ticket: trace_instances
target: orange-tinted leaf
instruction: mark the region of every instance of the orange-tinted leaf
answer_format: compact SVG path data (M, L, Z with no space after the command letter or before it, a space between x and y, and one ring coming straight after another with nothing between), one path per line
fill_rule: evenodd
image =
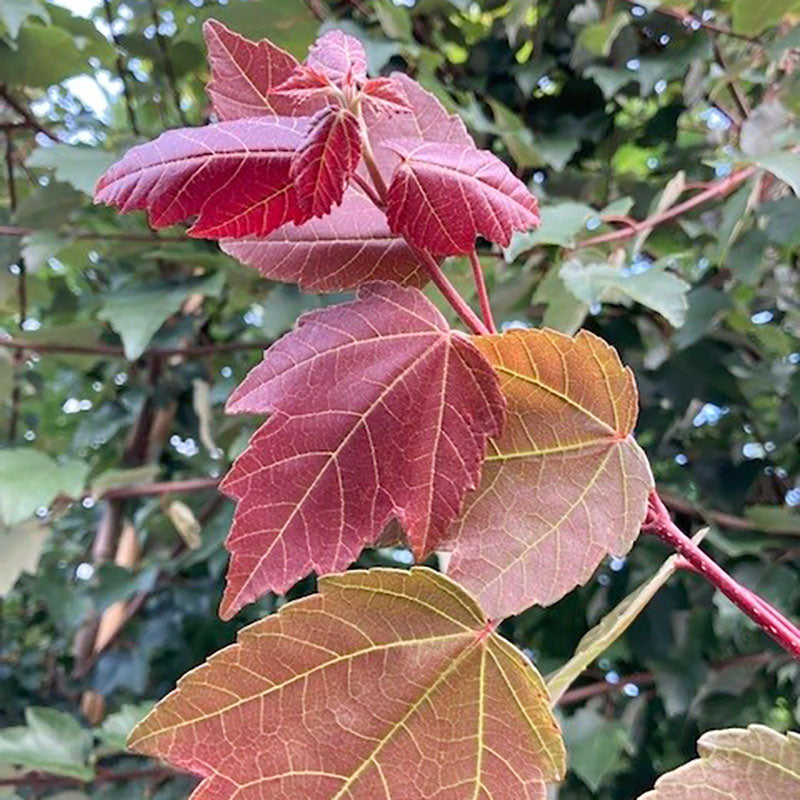
M193 800L434 800L545 800L547 783L562 779L565 766L564 748L541 677L519 651L496 634L473 598L441 575L422 567L409 571L376 569L331 576L320 580L320 594L284 606L280 612L240 631L237 644L227 648L181 679L176 690L166 698L134 729L129 744L135 751L157 757L204 777Z
M151 142L132 148L99 179L95 193L95 201L119 207L124 212L146 208L152 226L160 228L197 215L191 234L198 237L215 238L252 234L265 235L288 221L300 222L309 217L300 210L290 174L292 156L308 130L308 119L265 116L194 128L170 130Z
M606 554L622 555L630 549L644 519L652 478L646 457L631 435L637 417L637 394L633 374L622 365L614 349L585 330L573 338L548 330L524 330L473 339L497 371L508 403L508 419L502 436L491 443L479 490L468 498L466 508L453 531L454 550L448 573L477 595L491 617L504 618L534 604L551 604L575 587L586 582Z
M341 203L346 187L360 160L361 144L358 119L347 109L329 106L318 112L303 142L294 156L291 167L291 176L294 181L299 205L306 214L317 217L327 214L333 206Z
M352 185L346 191L341 205L321 219L313 219L301 225L287 224L264 238L253 237L222 240L221 247L227 253L247 265L256 268L263 276L275 280L299 284L302 289L311 292L331 292L348 290L372 280L390 280L406 285L423 286L427 279L427 273L405 240L390 231L383 214L356 186Z
M346 35L340 30L332 30L320 37L311 48L306 62L308 66L325 74L332 80L339 83L349 78L361 81L366 80L366 56L363 45L354 37Z
M392 518L399 519L418 558L432 550L460 511L466 492L477 485L488 437L501 431L505 406L493 368L467 337L450 330L443 316L419 290L379 282L362 287L356 301L303 315L295 329L273 345L229 400L228 409L234 413L272 413L226 476L221 489L238 501L227 546L232 554L220 615L226 618L267 591L283 592L312 569L324 574L350 565L365 545L375 541Z
M538 224L538 205L536 200L504 164L491 153L477 149L472 145L429 143L412 140L390 140L384 144L401 156L401 162L394 173L387 197L387 216L391 230L404 234L411 243L436 255L452 255L472 251L477 234L504 246L509 244L513 231L530 229Z
M269 92L287 79L299 64L292 55L265 39L257 42L247 39L214 19L204 22L203 29L212 79L206 87L215 110L221 120L228 120L265 115L293 115L302 110L306 114L314 111L306 106L301 109L290 99L269 96Z
M732 729L713 731L704 734L697 743L700 758L666 774L657 781L655 789L641 796L640 800L796 800L800 797L800 734L792 732L783 735L762 725L752 725L745 729Z

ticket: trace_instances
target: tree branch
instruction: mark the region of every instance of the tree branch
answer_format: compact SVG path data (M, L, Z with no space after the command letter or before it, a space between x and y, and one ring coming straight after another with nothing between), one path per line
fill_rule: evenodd
M61 142L60 138L38 122L33 114L18 101L9 94L6 84L0 84L0 96L8 106L21 116L24 122L24 127L28 128L44 135L53 141L58 143Z
M121 241L162 242L183 241L197 241L183 235L160 235L155 233L135 232L105 233L89 231L71 231L71 232L60 234L67 238L78 240ZM0 226L0 236L23 237L35 233L37 229L17 226Z
M686 212L715 198L724 196L754 175L760 169L754 165L739 170L718 181L713 182L705 189L682 203L673 206L665 211L640 221L628 220L624 222L625 228L596 236L578 242L574 249L580 249L611 242L624 241L682 215Z
M796 658L800 660L800 630L778 611L748 589L737 582L686 536L672 521L666 507L655 490L651 493L648 514L641 530L657 536L683 556L695 570L720 591L782 647Z

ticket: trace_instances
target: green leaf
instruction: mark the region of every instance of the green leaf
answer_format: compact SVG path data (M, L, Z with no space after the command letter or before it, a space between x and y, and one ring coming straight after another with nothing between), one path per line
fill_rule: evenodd
M800 535L800 514L797 510L788 507L764 505L753 505L745 509L745 517L753 523L754 528L765 532L796 535Z
M783 152L762 155L753 160L757 165L765 169L790 186L795 195L800 197L800 154L785 151Z
M0 526L0 597L4 596L14 585L22 572L32 573L36 571L43 546L50 533L48 528L35 521L28 521L12 527Z
M0 729L0 762L10 764L24 768L89 781L95 773L86 761L92 746L92 736L72 716L50 708L30 707L25 710L26 725Z
M589 304L582 302L571 292L567 289L559 274L559 267L555 266L549 270L544 278L537 287L532 299L534 303L542 303L546 306L542 322L543 326L551 328L570 335L574 334L582 325L589 310Z
M92 196L96 180L118 159L115 154L95 148L59 144L51 147L38 147L25 162L28 167L54 169L57 180L70 184L76 189L88 195Z
M614 42L622 30L629 23L629 15L625 12L618 12L606 21L593 24L586 27L581 31L578 37L578 43L591 53L605 57L609 55Z
M84 196L66 183L56 182L45 187L41 187L29 194L20 204L14 215L14 222L23 227L53 230L68 222L73 213L83 206L85 200Z
M8 525L14 525L29 517L40 507L47 507L60 493L76 498L83 490L88 469L87 465L75 459L58 463L45 454L29 448L13 448L0 451L0 518Z
M551 704L556 705L563 694L588 666L615 642L631 625L659 590L675 572L677 556L673 556L666 560L656 574L623 599L618 605L604 616L600 622L583 636L570 660L546 678L546 684L551 697ZM705 528L695 536L694 541L698 543L709 530Z
M579 299L590 305L599 302L605 302L626 304L631 300L646 306L662 315L672 326L677 328L683 325L688 305L686 296L690 286L687 282L656 264L644 272L633 274L606 264L594 263L584 266L575 258L562 265L560 275L567 289Z
M132 361L140 357L148 345L153 336L170 316L178 311L183 303L190 294L199 293L218 297L224 285L224 274L220 272L209 277L186 282L178 285L166 284L118 292L107 296L98 313L100 319L109 322L112 327L121 337L126 357Z
M593 65L584 70L584 74L592 79L600 88L605 98L609 99L616 95L623 87L636 79L636 75L627 70L621 69L616 69L600 65Z
M621 767L623 751L628 743L628 735L622 722L607 719L592 708L587 707L579 709L573 716L562 720L562 728L569 759L569 768L595 793L608 777L618 771Z
M543 205L540 209L541 221L539 227L526 233L514 232L510 246L504 249L504 256L507 263L511 263L519 254L537 245L557 245L563 247L573 247L578 234L585 231L586 222L592 217L597 216L597 212L588 205L572 201Z
M373 6L375 14L384 33L391 38L406 40L410 40L412 36L412 28L410 16L406 8L389 0L375 0Z
M786 13L800 7L799 0L749 0L732 0L732 14L733 28L736 32L754 36L778 22Z
M16 39L23 22L31 16L37 17L48 25L51 21L47 11L38 0L0 0L0 20L5 26L11 39Z
M489 97L488 102L492 110L497 130L512 157L519 167L531 167L542 163L543 159L536 147L533 133L526 125L520 116L516 114L506 106Z
M14 47L0 41L0 72L3 82L34 87L45 88L88 69L87 57L78 47L73 37L65 31L54 26L45 27L38 24L29 24L21 28Z
M114 752L125 752L127 747L127 739L133 729L153 708L154 702L145 702L138 704L124 704L120 710L107 716L97 731L97 735L101 744L106 750Z

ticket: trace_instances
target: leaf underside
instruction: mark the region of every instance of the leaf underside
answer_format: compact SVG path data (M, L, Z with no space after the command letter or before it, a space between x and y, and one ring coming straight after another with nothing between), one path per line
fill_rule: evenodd
M796 800L800 795L800 734L792 732L783 735L765 726L752 725L745 729L730 729L707 732L698 741L699 758L660 777L653 790L641 795L640 800L762 800Z
M285 225L266 237L247 237L240 239L223 239L220 244L223 251L272 280L298 284L302 290L312 292L334 292L355 288L370 281L389 280L405 285L422 286L427 282L427 273L410 247L402 237L390 231L383 214L357 187L351 185L344 194L342 204L325 217L311 220L301 225Z
M631 435L637 415L637 394L632 372L623 366L613 348L585 330L573 338L548 330L524 330L473 339L497 371L509 410L503 435L491 443L478 491L470 495L449 540L453 548L448 574L477 595L490 617L503 618L535 604L550 605L578 585L585 583L606 555L627 553L638 534L653 483L646 456Z
M179 681L178 686L132 733L129 745L135 751L157 757L204 777L193 800L383 800L473 800L544 800L547 784L564 776L564 748L541 677L515 648L495 634L475 601L456 585L432 570L416 568L410 571L378 569L350 572L320 579L320 593L288 605L239 633L238 643L218 653Z
M477 485L488 437L501 431L505 406L494 371L467 337L450 330L441 314L418 290L380 282L362 287L355 301L303 315L296 329L274 345L228 401L229 412L271 414L224 480L221 488L238 502L227 546L232 556L220 614L227 619L242 606L269 591L282 592L313 569L322 574L342 569L353 561L365 545L375 541L392 518L399 520L418 559L424 557L437 545L461 509L466 492Z

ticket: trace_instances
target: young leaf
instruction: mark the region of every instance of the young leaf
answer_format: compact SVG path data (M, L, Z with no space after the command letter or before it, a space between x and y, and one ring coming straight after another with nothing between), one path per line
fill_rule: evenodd
M240 632L237 641L182 678L178 685L133 732L128 745L135 751L157 757L205 778L194 797L247 800L293 798L308 800L375 800L383 797L501 800L545 800L547 784L564 776L564 747L540 676L522 654L495 633L473 598L439 574L422 567L409 571L381 569L351 572L321 579L320 594L295 602Z
M421 142L410 140L391 140L385 144L403 158L390 184L387 200L387 217L392 230L403 234L414 244L437 255L453 255L472 251L477 234L507 247L514 230L528 230L539 224L537 201L520 181L491 153L469 146Z
M475 343L495 367L508 403L508 419L503 435L491 443L479 490L470 497L452 536L454 550L448 573L477 595L492 618L503 618L535 604L548 605L587 580L607 553L621 555L629 550L638 534L653 483L646 457L631 435L637 415L637 394L632 371L623 367L614 349L585 330L573 338L548 330L516 330L500 335L474 338Z
M393 114L411 112L412 108L408 100L394 79L387 77L367 80L362 89L362 97L365 104L379 113L383 112Z
M563 694L597 657L622 636L660 589L676 571L678 555L669 557L657 572L649 579L628 595L597 624L582 637L572 657L560 668L547 677L547 685L552 705L556 705ZM709 528L703 528L694 538L695 543L701 541L708 532Z
M390 280L402 284L421 286L427 281L427 273L404 238L390 231L383 213L355 186L351 185L346 191L341 205L324 218L311 220L301 225L286 224L265 238L224 239L221 243L222 250L270 279L297 284L306 292L336 292L354 288L371 280Z
M307 114L319 107L318 102L311 108L304 104L301 109L293 100L270 95L270 91L287 79L299 64L292 55L265 39L257 42L252 41L229 29L218 21L211 19L204 22L203 29L211 72L211 79L206 88L219 119L223 121L266 115L278 115L293 116L301 111Z
M450 330L442 316L419 290L378 282L363 287L353 302L305 314L294 330L272 346L228 401L229 412L272 413L223 481L222 490L239 501L227 545L232 555L220 615L227 619L246 604L270 590L283 592L312 569L325 574L351 564L364 545L375 541L392 518L399 519L419 559L434 548L460 510L466 492L477 485L487 438L501 431L505 408L495 373L468 338Z
M288 102L297 107L304 108L309 105L324 106L337 90L327 75L306 65L299 65L291 75L283 82L270 91L270 95L283 102Z
M332 207L341 203L347 185L359 162L361 149L359 122L353 113L346 109L327 106L317 113L306 136L292 160L290 175L294 181L298 202L304 213L316 217L321 217L328 213Z
M0 551L3 557L0 561L0 599L13 588L22 572L34 574L37 568L43 547L50 535L50 529L37 520L29 520L11 527L7 527L0 523Z
M354 37L346 35L340 30L332 30L319 38L311 48L306 63L311 68L324 74L333 81L339 83L351 79L361 82L366 80L366 55L363 45Z
M729 729L706 732L698 741L699 758L662 776L656 783L655 788L641 796L639 800L716 800L723 798L734 800L746 800L769 797L773 800L792 800L800 795L800 734L791 731L784 735L760 725L752 725L745 729Z
M301 222L309 217L300 210L290 174L292 156L308 131L308 119L272 116L226 122L199 128L170 130L154 141L133 148L103 175L96 187L95 201L119 207L123 213L146 208L152 227L161 228L195 215L197 219L189 234L197 237L216 238L252 234L265 235L288 221Z

